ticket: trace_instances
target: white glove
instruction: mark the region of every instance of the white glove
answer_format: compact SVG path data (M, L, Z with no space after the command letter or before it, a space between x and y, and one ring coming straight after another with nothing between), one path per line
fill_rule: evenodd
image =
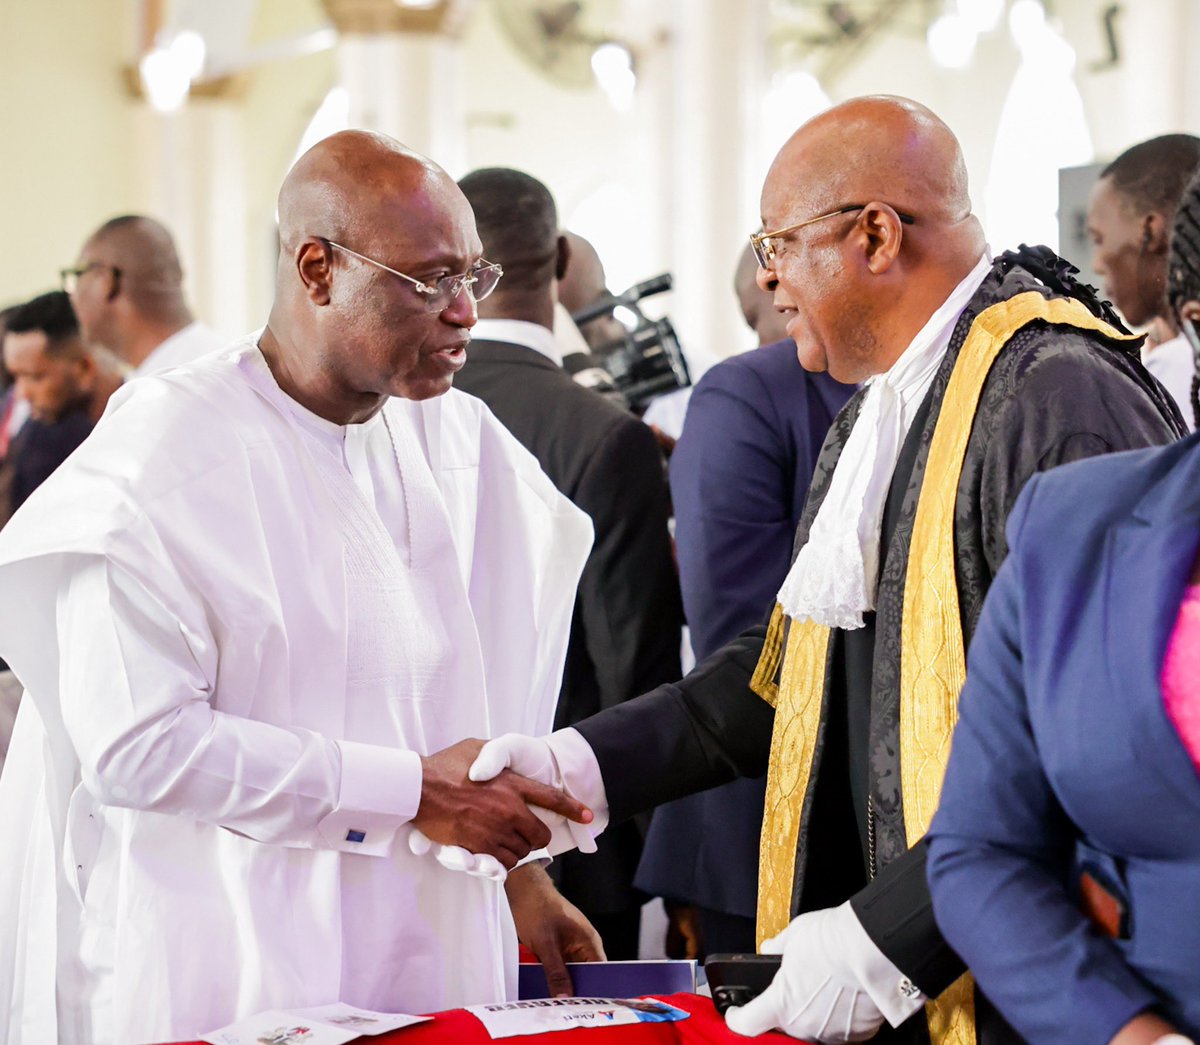
M592 807L586 796L579 795L565 782L552 743L561 734L554 734L549 738L534 738L510 732L486 743L469 770L468 777L475 782L491 780L507 768L518 774L563 791ZM600 824L581 825L540 807L531 806L531 811L551 829L552 837L548 850L554 855L576 848L582 853L596 852L595 836L604 825Z
M828 1044L861 1041L873 1036L886 1018L894 1027L922 1006L926 997L882 954L866 934L848 902L838 907L806 913L795 918L783 932L762 944L762 953L783 955L781 967L767 990L744 1006L729 1009L725 1015L729 1029L750 1037L777 1028L794 1037Z
M487 854L473 854L466 849L458 846L437 845L417 828L411 827L408 842L411 853L418 856L425 856L432 850L437 861L446 869L503 883L507 876L507 871L499 860Z

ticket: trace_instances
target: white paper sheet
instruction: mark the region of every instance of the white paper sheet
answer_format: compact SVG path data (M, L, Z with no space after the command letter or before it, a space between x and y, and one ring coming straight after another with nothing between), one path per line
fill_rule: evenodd
M216 1045L339 1045L365 1035L373 1036L415 1024L428 1021L430 1017L375 1012L340 1003L299 1010L269 1010L202 1036L201 1040Z

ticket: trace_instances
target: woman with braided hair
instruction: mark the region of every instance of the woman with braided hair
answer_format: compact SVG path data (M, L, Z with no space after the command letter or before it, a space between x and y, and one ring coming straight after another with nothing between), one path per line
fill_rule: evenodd
M1200 427L1200 170L1181 197L1173 227L1168 265L1167 290L1168 301L1178 320L1181 332L1191 346L1196 367L1192 383L1191 400L1194 422Z
M1008 519L1009 555L990 589L972 646L941 802L932 826L928 871L937 922L945 937L972 969L979 988L1027 1041L1162 1045L1200 1040L1200 625L1200 434L1166 447L1121 453L1064 466L1031 478ZM1199 176L1189 186L1175 215L1166 292L1179 326L1200 358L1200 180Z

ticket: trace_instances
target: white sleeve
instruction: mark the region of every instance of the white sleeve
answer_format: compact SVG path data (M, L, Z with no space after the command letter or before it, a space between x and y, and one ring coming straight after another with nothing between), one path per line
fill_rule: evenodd
M178 815L213 824L266 843L379 855L389 855L398 829L415 815L421 796L421 764L415 752L331 739L306 729L235 716L212 707L213 687L200 669L183 626L135 579L105 558L78 559L60 590L57 611L61 656L59 688L64 723L80 760L83 783L99 801L110 805Z
M843 950L842 961L892 1026L897 1027L923 1006L928 999L880 950L862 926L850 903L846 902L835 910L838 917Z

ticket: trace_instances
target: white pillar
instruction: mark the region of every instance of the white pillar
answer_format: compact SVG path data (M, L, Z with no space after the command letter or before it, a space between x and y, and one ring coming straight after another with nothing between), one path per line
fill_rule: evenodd
M235 335L245 331L248 323L248 290L243 264L246 253L244 170L240 113L235 102L222 99L191 99L179 112L159 113L143 103L136 128L140 210L163 221L174 236L184 269L186 297L197 317L224 334Z
M758 105L765 82L766 48L766 1L758 0L732 4L718 0L673 0L672 60L668 83L657 85L664 91L664 159L659 197L670 242L671 268L675 277L675 298L670 312L696 370L753 343L740 316L732 290L732 273L747 235L757 227L761 184L758 180Z
M386 133L451 170L458 170L466 159L465 116L460 93L465 77L461 65L459 36L476 0L438 0L431 4L414 5L392 0L322 0L322 5L339 32L338 58L339 80L348 92L350 126Z
M448 169L458 169L465 159L465 141L459 85L463 82L458 39L436 33L391 31L374 33L343 33L338 46L339 83L348 91L350 126L387 133Z

